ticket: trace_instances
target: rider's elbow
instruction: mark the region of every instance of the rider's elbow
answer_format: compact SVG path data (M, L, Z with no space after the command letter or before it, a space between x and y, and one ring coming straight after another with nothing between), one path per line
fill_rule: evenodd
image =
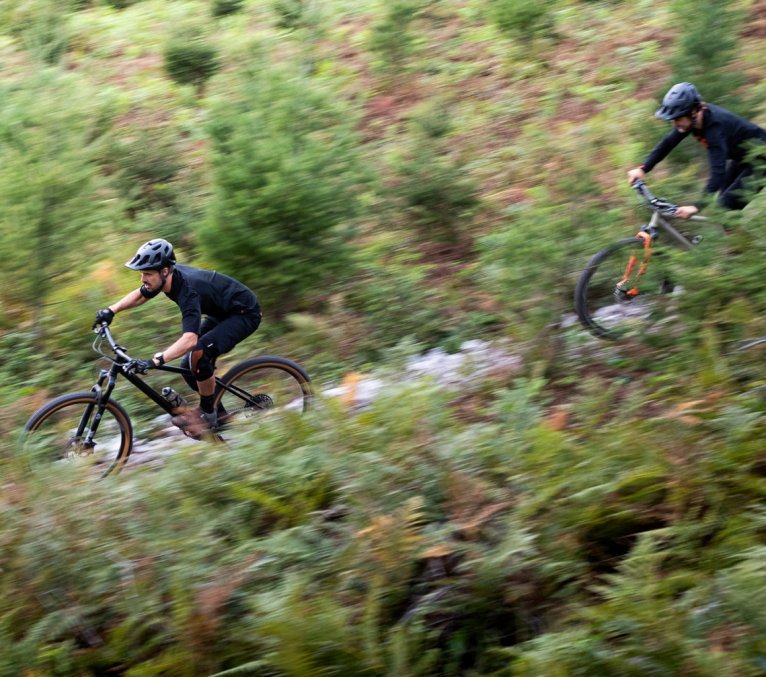
M185 350L191 350L197 345L199 338L198 334L191 332L184 332L181 338Z

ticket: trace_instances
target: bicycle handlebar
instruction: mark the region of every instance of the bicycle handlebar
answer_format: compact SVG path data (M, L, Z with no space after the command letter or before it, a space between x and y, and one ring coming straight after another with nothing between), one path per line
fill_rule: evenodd
M116 343L112 335L107 322L102 321L96 329L97 336L94 342L93 347L94 351L109 359L113 359L102 352L99 345L99 340L106 339L111 349L117 357L117 362L121 364L126 364L134 361L125 351L126 349Z
M636 179L631 185L645 201L650 209L656 211L665 216L674 217L679 206L666 200L655 197L648 188L642 179Z

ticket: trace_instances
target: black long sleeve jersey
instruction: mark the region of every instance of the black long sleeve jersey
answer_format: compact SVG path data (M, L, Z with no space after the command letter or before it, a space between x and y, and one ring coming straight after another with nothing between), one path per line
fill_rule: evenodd
M703 129L692 128L690 132L683 133L674 129L661 140L649 154L642 166L645 172L649 172L662 160L685 138L691 133L707 148L710 168L710 174L704 193L714 193L724 188L728 160L740 163L744 161L748 148L748 141L757 140L766 143L766 131L757 125L721 107L705 103L703 107Z

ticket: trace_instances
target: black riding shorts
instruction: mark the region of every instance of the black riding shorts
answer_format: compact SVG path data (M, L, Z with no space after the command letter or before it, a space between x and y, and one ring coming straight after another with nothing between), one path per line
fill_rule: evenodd
M209 317L204 318L200 328L198 342L194 350L201 350L212 359L230 351L240 342L256 331L261 321L261 315L259 311L258 313L235 315L219 320Z
M260 311L237 315L233 315L220 320L210 317L205 317L200 325L199 339L195 347L181 359L181 367L188 369L192 368L192 354L197 352L195 359L195 368L200 357L200 350L203 359L208 363L206 369L214 370L217 357L230 351L239 343L257 330L261 319ZM185 374L182 376L189 386L197 390L196 380L192 377Z

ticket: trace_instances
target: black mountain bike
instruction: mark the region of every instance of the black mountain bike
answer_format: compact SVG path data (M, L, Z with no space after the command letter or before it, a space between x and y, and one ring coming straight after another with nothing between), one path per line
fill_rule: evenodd
M116 343L107 324L103 322L93 343L93 349L112 364L109 368L101 370L97 381L90 390L65 394L47 403L32 415L25 425L21 443L24 454L39 460L55 460L84 457L97 466L104 466L101 476L120 471L125 465L133 447L133 426L127 411L112 396L118 376L122 376L168 414L178 413L179 405L141 379L135 372L136 361L128 355L126 349ZM261 356L247 359L235 365L220 378L216 376L215 405L220 413L218 429L213 433L217 439L225 441L228 433L254 428L262 417L272 412L289 410L303 412L311 405L312 393L309 376L299 365L285 358L273 356ZM192 375L190 370L163 364L153 371ZM107 354L103 348L104 342L108 343L112 355Z
M617 339L659 330L664 322L672 319L676 311L678 295L683 289L670 277L667 252L658 246L661 240L683 250L689 250L702 241L702 235L686 232L689 222L708 221L705 217L695 215L683 222L675 216L677 206L665 200L654 197L643 181L638 180L631 184L641 197L644 205L652 211L651 220L633 237L619 240L593 256L578 279L574 296L575 310L582 325L595 336L604 339Z

